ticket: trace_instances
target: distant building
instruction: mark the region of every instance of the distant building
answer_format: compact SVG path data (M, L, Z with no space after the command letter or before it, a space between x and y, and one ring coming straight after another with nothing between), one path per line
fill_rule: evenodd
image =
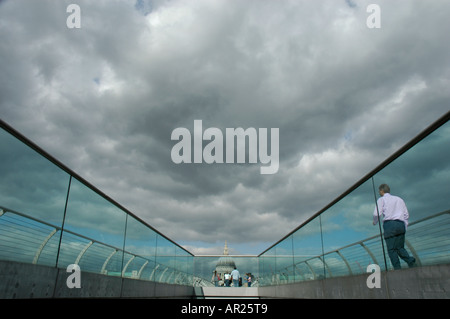
M231 273L231 271L233 271L236 266L234 261L229 255L228 251L227 242L225 241L223 256L219 258L218 262L217 262L215 270L216 272L219 276L221 280L221 283L223 283L225 273Z

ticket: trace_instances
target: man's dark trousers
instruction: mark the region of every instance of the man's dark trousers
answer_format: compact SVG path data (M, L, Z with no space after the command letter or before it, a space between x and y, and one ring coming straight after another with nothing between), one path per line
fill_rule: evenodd
M415 262L415 258L411 257L408 253L404 247L405 239L405 225L403 221L395 220L388 220L383 223L384 232L384 236L388 252L389 257L394 268L395 269L401 269L399 257L402 258L411 268Z

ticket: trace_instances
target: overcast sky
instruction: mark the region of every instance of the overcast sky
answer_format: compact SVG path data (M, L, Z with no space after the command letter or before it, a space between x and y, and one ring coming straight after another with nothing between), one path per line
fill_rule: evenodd
M74 1L32 0L3 0L0 5L0 117L98 188L154 227L195 254L221 253L226 239L231 253L258 254L338 196L390 155L450 109L450 44L448 40L450 1L281 0L171 0L80 0ZM170 152L176 142L170 139L173 129L185 127L193 134L194 120L202 120L203 128L279 128L279 171L270 175L260 175L261 164L174 164ZM68 28L66 8L74 2L81 8L81 28ZM368 28L366 21L370 14L365 10L373 2L381 8L381 28Z

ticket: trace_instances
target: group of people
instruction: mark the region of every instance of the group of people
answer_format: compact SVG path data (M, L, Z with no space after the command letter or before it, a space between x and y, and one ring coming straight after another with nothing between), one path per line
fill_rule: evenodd
M231 285L234 287L241 287L242 285L242 277L241 277L239 272L236 267L235 267L233 271L230 272L232 273L225 273L224 276L222 285L226 286L227 287L231 287ZM213 280L216 287L217 287L221 286L222 279L219 274L215 271L214 270ZM247 287L251 287L253 277L251 273L246 273L245 280L247 283Z

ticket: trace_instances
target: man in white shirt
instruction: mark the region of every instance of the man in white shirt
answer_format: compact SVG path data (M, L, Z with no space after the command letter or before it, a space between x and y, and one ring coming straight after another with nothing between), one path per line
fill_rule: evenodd
M405 203L400 197L391 195L389 186L386 184L379 185L379 193L381 197L378 200L373 215L373 225L377 224L379 220L379 216L383 215L383 221L384 235L389 257L395 270L401 268L399 257L403 259L407 263L409 267L415 266L415 258L410 256L404 247L405 238L405 234L408 224L409 214Z
M233 286L235 287L239 287L239 281L240 275L239 271L235 267L233 271L232 270L231 275L233 282Z
M231 281L231 275L229 273L225 273L224 277L225 281L225 285L226 287L230 287Z

